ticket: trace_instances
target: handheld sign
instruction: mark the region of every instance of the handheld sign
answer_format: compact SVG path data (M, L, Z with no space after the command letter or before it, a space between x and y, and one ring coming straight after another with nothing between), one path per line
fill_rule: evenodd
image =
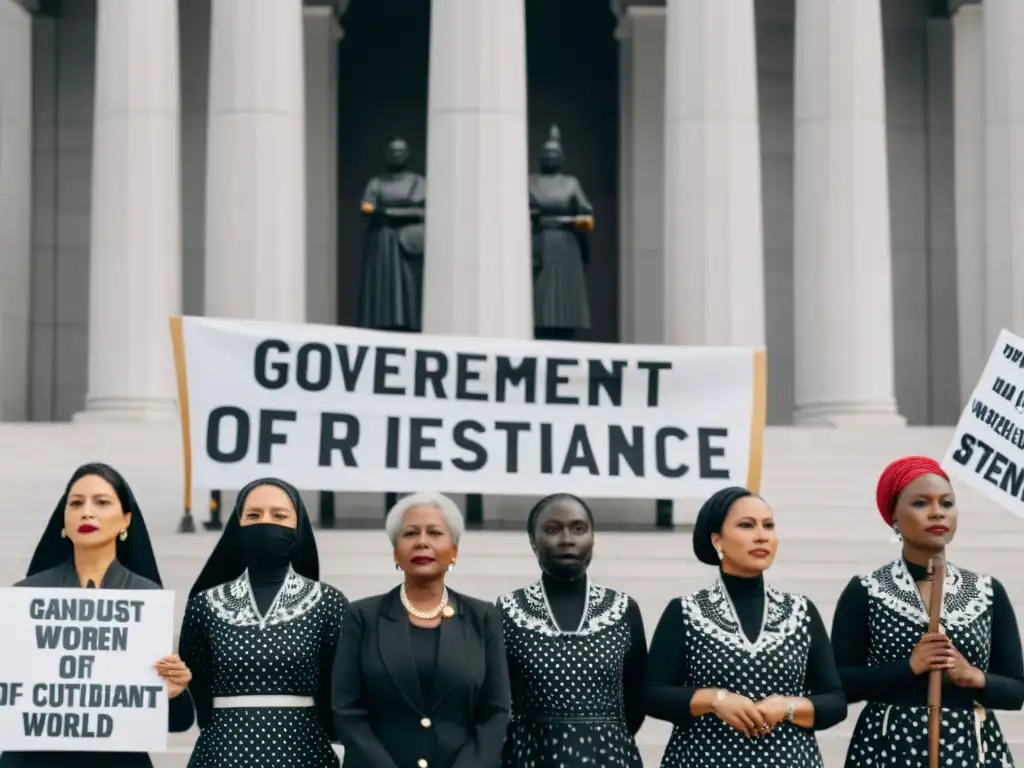
M1003 330L957 425L953 440L942 465L953 476L985 494L997 504L1020 517L1024 517L1024 339L1008 331Z
M0 588L0 615L4 616L3 646L0 655L0 751L62 751L139 752L162 751L167 749L168 701L166 686L153 667L158 658L172 653L174 593L169 591L149 591L22 588Z
M302 488L380 493L396 487L428 487L457 492L517 495L568 492L607 498L704 498L727 485L759 486L765 415L765 352L759 349L552 342L393 333L345 327L186 317L171 320L179 385L187 490L191 482L205 488L240 488L253 477L274 474Z

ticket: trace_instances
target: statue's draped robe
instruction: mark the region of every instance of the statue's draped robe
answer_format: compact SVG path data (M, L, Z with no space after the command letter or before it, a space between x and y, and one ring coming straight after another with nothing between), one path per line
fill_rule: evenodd
M586 235L575 227L573 219L578 216L593 216L593 208L584 193L581 184L575 177L562 174L537 174L530 177L529 189L532 226L532 250L534 273L534 327L557 329L590 329L590 316L585 271L589 258Z
M425 179L418 174L405 171L377 176L370 180L363 195L362 204L374 208L363 241L361 284L359 301L358 326L366 328L419 331L421 326L424 236Z

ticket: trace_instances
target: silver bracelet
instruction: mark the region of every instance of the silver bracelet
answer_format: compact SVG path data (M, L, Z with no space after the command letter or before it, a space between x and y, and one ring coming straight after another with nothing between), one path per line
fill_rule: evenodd
M712 702L711 709L711 713L717 716L719 704L725 699L726 693L723 689L719 689L716 694L715 700Z
M787 709L785 719L788 722L792 722L794 718L794 706L792 702L787 702Z

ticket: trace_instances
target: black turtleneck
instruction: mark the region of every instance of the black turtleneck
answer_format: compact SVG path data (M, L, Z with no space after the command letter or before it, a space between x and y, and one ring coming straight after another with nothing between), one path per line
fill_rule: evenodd
M626 721L631 733L635 735L639 730L645 718L642 696L643 684L647 661L647 641L641 612L635 601L629 598L626 616L631 636L631 643L624 662L623 687ZM572 632L577 630L582 620L588 586L587 577L571 581L564 581L552 578L546 574L542 574L543 585L554 620L562 631Z
M689 706L697 689L688 686L689 675L685 620L677 597L667 606L658 624L651 644L645 688L646 713L650 716L685 727L694 719ZM846 716L847 706L834 662L826 628L814 604L808 599L807 606L809 619L810 645L805 676L805 688L810 692L807 697L814 707L814 730L824 730L838 723ZM764 621L765 584L762 577L744 578L730 575L720 571L720 576L736 611L741 630L753 643L759 635Z
M833 619L832 640L836 663L849 702L872 701L905 706L927 706L928 675L914 675L908 658L876 666L869 666L867 661L871 639L869 628L869 595L859 577L854 577L848 584L839 598ZM942 706L952 708L972 708L975 701L989 709L1018 710L1024 702L1024 662L1016 617L1004 587L996 579L992 579L992 636L989 665L985 671L986 683L984 690L963 689L944 680L942 691ZM915 582L925 581L927 568L904 560L908 572Z
M755 642L760 634L764 620L765 585L762 577L752 578L745 578L731 575L720 571L720 577L731 599L737 614L737 618L744 633L751 642Z
M248 571L248 577L258 609L261 615L266 614L281 588L287 575L290 566L288 562L281 566L265 566L261 565L249 566Z

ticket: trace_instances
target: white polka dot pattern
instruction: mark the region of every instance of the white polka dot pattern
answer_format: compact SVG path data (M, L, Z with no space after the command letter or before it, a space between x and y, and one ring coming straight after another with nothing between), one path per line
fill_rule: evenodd
M680 600L686 630L680 642L686 645L688 677L681 685L694 688L719 688L758 700L774 695L801 697L809 694L805 684L808 657L811 645L810 624L806 598L766 588L764 621L760 635L752 643L742 630L725 588L720 582ZM769 735L748 739L714 715L699 717L688 725L674 727L661 764L662 768L822 768L823 761L813 732L789 723L783 723Z
M329 721L329 677L347 601L336 589L290 572L265 616L260 616L246 573L237 580L196 595L188 603L182 636L196 638L188 655L194 658L193 678L215 697L278 695L314 697L317 707L245 708L214 708L207 726L202 729L189 762L189 768L335 768L340 765L323 724Z
M868 594L868 615L869 635L868 666L877 666L907 659L928 625L928 613L915 583L901 558L860 579ZM890 705L871 701L861 713L848 749L846 768L897 766L901 768L925 768L928 764L927 727L927 708ZM991 644L993 591L991 577L956 568L949 563L944 587L941 625L971 665L983 670L988 667ZM972 710L943 708L940 763L947 768L1012 768L1009 752L996 718L990 711L982 718Z
M640 768L642 764L638 749L626 725L623 683L624 663L632 641L627 617L628 595L589 582L585 615L577 632L560 632L546 602L541 581L502 597L497 601L503 613L503 632L511 679L513 716L503 753L503 768L575 768L583 765L595 768Z

